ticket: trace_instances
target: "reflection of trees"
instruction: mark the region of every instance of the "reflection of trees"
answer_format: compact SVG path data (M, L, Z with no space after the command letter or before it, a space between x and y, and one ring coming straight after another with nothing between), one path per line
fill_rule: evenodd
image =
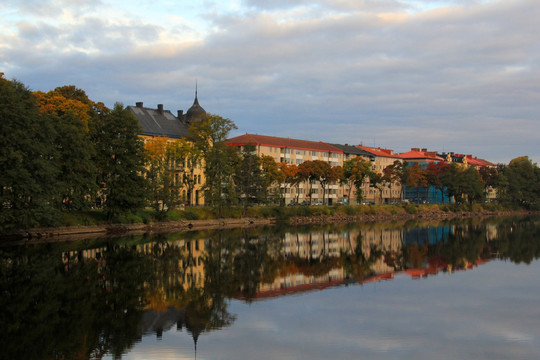
M243 300L252 301L263 284L272 284L277 277L298 274L321 279L333 269L343 269L344 277L362 280L374 274L374 264L381 261L389 267L388 271L415 268L430 269L434 272L448 268L459 269L494 257L527 264L540 257L540 225L538 219L513 218L490 221L490 229L497 230L488 236L485 224L469 220L439 225L443 230L431 226L425 231L417 231L418 241L407 240L400 248L388 249L380 245L366 243L357 227L351 225L336 227L327 226L311 228L323 233L321 247L314 254L311 247L304 255L296 252L285 254L283 246L284 233L290 229L250 229L149 237L144 239L141 252L140 241L126 240L129 245L120 245L120 241L103 241L90 244L48 245L0 248L0 344L3 356L11 359L98 358L107 352L118 358L143 335L142 319L151 311L168 312L173 308L178 324L185 327L195 340L203 333L230 326L236 317L228 312L228 300L241 294ZM205 266L202 282L186 281L196 266ZM331 256L330 241L339 235L342 246L341 253ZM87 245L99 250L94 259L81 255ZM61 260L67 246L75 255L66 263ZM201 253L195 254L185 244L201 243ZM299 248L300 240L292 235L290 240ZM442 234L425 239L422 234ZM310 228L301 228L301 232L308 233Z
M492 252L496 252L501 259L508 259L516 263L524 263L528 264L540 257L540 220L537 218L529 218L523 219L517 218L508 220L499 224L497 228L497 232L498 236L494 242L495 248Z
M374 244L370 244L370 250L367 258L362 249L363 239L360 232L356 240L356 245L353 252L348 252L341 255L343 267L348 277L351 277L358 280L362 280L368 276L373 274L372 266L382 254L381 249Z
M119 355L139 338L136 332L141 313L142 286L134 285L144 280L146 273L141 256L130 250L108 249L100 261L80 259L67 270L62 261L62 252L50 246L38 246L30 248L18 248L2 251L2 296L0 301L2 328L0 336L3 355L11 359L83 358L98 357L107 352Z

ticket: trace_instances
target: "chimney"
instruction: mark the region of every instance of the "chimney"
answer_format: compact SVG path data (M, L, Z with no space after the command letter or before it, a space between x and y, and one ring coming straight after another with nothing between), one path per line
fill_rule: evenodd
M422 151L423 152L427 152L427 148L422 148L421 152Z
M419 150L419 148L411 148L411 151L415 151L418 152Z
M164 110L163 112L163 104L158 104L158 110L160 114L163 114Z
M178 110L178 118L181 119L183 118L183 110Z
M141 108L143 108L143 102L136 102L136 107Z

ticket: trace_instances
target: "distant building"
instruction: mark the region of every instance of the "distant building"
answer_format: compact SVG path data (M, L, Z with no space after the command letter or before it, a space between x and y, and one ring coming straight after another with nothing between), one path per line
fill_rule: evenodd
M153 138L166 138L168 142L177 141L187 137L190 123L195 120L201 119L207 112L199 105L196 90L193 104L185 114L182 110L178 110L175 116L171 111L163 109L163 104L158 104L156 108L143 107L143 102L137 102L135 106L128 106L127 108L136 118L142 130L140 136L144 139L145 143L149 141ZM202 189L205 181L204 176L203 166L200 161L192 165L186 158L184 164L178 164L171 170L175 173L173 177L175 185L183 188L180 192L182 198L189 205L200 205L204 204L204 196ZM185 180L187 176L195 183L192 193L185 184Z

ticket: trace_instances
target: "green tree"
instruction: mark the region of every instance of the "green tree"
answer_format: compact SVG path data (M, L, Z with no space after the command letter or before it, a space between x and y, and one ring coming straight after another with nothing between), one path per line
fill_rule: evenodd
M224 118L220 116L211 114L205 114L202 118L191 122L188 135L188 139L193 142L195 147L201 152L204 163L204 169L206 181L204 186L206 199L206 203L210 205L218 206L220 214L223 206L234 204L236 200L235 188L233 180L234 171L238 162L238 153L234 148L226 145L225 142L231 130L238 128L232 120Z
M540 171L537 165L532 162L527 156L514 158L502 171L504 178L499 187L499 195L503 201L511 204L529 209L536 209L540 208Z
M244 145L244 147L239 160L237 168L234 175L234 182L236 186L237 192L244 209L244 213L245 213L249 205L260 202L263 198L263 177L262 170L260 166L260 159L255 152L255 146L251 144Z
M96 150L96 163L98 170L98 182L100 186L101 204L107 211L107 216L109 220L120 214L141 208L146 204L147 181L144 177L145 167L145 157L143 141L139 136L140 128L134 116L120 103L116 103L111 113L101 115L93 125L92 134Z
M191 122L188 133L188 137L202 153L205 158L207 157L212 147L216 144L226 140L231 130L237 129L237 127L232 120L224 118L218 115L209 114L205 114L202 118Z
M56 137L53 125L39 112L35 96L22 83L15 81L8 81L0 76L0 144L0 225L1 229L25 228L41 225L54 225L58 212L54 205L59 196L57 192L57 183L59 171L57 159L58 153L54 141Z
M494 167L483 166L478 170L484 186L484 196L487 197L489 191L496 188L498 185L499 174L497 169L498 168Z
M477 169L473 167L469 167L462 172L462 192L466 197L469 203L472 204L483 199L484 197L484 188L481 177Z
M237 150L233 147L227 145L222 141L214 144L214 146L209 148L205 156L205 168L206 182L204 188L206 192L206 203L218 207L219 216L221 216L223 207L235 205L237 201L237 196L234 181L234 177L239 161L239 156Z

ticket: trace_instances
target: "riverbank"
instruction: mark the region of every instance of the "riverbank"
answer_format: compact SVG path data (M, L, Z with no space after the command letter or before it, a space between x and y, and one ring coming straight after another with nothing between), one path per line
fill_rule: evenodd
M182 219L133 223L99 224L84 226L66 226L50 228L40 228L0 233L0 242L22 241L26 243L33 242L46 242L69 241L100 237L183 231L223 229L271 225L280 222L295 225L323 224L360 222L364 223L377 222L403 222L411 220L424 221L440 221L444 220L516 215L527 215L533 213L523 210L512 210L478 205L468 210L458 206L423 205L391 206L381 206L331 207L325 206L303 207L279 207L255 208L242 217L235 213L230 214L239 217L202 219ZM196 214L193 209L185 210L193 217L201 217L210 215L210 210L202 208Z

